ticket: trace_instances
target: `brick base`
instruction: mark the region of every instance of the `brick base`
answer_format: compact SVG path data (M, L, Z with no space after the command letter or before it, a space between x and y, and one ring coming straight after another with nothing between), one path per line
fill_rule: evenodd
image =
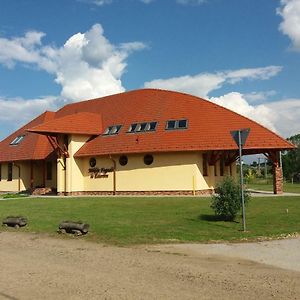
M282 194L283 192L283 179L282 168L277 166L278 165L274 165L273 168L273 188L274 194Z
M190 195L190 196L194 195L193 192L194 191L190 191L186 190L188 191L117 191L115 195L121 196L124 195L133 195L133 196L137 195L141 196L146 195L155 196L164 195L168 195L172 196L177 195ZM90 195L109 196L113 196L113 192L111 191L80 191L78 192L69 192L65 193L61 192L57 193L57 195L62 196L71 196ZM195 195L210 195L215 191L211 189L207 189L205 190L199 190L195 191Z

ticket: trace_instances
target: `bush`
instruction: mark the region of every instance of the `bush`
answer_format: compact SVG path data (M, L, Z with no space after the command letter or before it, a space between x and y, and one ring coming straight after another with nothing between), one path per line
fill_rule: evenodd
M216 215L220 217L220 219L227 221L233 221L242 207L241 198L241 193L240 184L236 182L233 178L229 177L225 177L223 181L218 184L216 188L216 194L212 196L212 200L211 207L214 211ZM244 191L245 204L247 204L250 199L250 194L248 191Z

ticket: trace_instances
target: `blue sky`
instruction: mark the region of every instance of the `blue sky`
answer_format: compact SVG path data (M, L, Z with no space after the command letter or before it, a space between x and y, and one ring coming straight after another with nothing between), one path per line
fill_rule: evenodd
M300 0L125 0L66 0L38 1L0 0L0 139L45 110L55 110L67 103L145 87L161 88L187 92L232 109L257 121L285 137L300 133Z

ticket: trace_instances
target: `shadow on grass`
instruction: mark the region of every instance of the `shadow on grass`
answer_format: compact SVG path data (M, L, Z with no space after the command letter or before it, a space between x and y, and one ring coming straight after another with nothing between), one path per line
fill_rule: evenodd
M198 219L201 220L212 222L218 222L222 221L235 223L239 223L238 221L225 219L224 217L217 215L210 215L206 214L202 214L198 216Z

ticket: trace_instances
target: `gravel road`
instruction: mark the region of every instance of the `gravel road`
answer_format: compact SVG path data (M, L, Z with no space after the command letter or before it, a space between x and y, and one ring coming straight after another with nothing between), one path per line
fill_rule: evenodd
M248 244L215 244L201 245L197 244L165 245L150 245L130 247L118 247L88 242L80 238L57 238L46 235L9 232L0 232L0 299L105 299L266 299L300 299L300 283L299 252L300 240L296 239Z

